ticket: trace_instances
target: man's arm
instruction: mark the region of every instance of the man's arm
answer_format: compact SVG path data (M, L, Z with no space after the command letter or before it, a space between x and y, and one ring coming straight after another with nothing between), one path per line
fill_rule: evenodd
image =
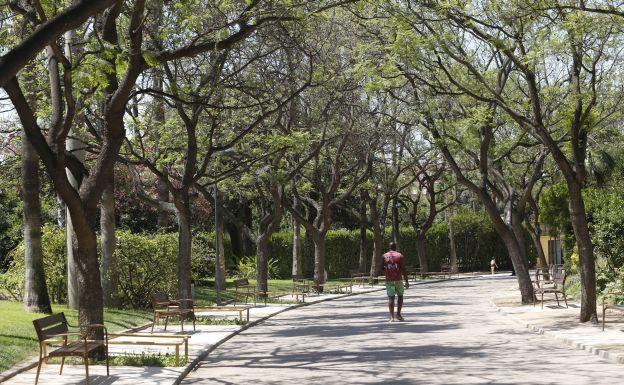
M407 271L405 266L404 257L405 259L404 255L401 259L401 269L405 282L405 288L409 288L409 284Z

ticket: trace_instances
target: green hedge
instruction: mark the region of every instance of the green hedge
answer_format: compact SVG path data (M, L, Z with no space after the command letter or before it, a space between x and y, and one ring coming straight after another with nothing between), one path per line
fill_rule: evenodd
M506 248L498 236L488 218L483 215L470 212L463 212L454 216L454 228L459 271L477 271L489 270L490 260L494 257L501 269L512 269ZM326 236L326 269L330 277L347 277L350 270L357 268L359 257L359 230L332 230ZM426 235L429 269L433 271L440 269L440 265L450 262L449 224L440 222L435 224ZM270 247L271 257L279 261L279 275L285 279L291 275L292 259L292 232L281 232L273 235ZM400 251L405 255L409 266L419 266L414 232L412 228L404 228L400 229L399 245ZM312 277L314 252L312 242L307 238L304 243L304 274ZM525 239L531 265L535 263L536 253L527 233ZM372 233L368 233L366 268L370 268L370 261L372 253ZM388 232L384 238L384 247L387 248L390 237Z
M136 307L146 306L149 293L156 290L176 291L178 238L176 233L133 234L128 231L117 231L119 245L116 250L122 283L118 295L123 306ZM507 270L511 267L506 250L489 221L482 215L465 211L454 218L458 263L460 271L488 270L490 258L495 257L500 267ZM350 270L357 268L359 256L359 230L332 230L326 236L326 267L329 277L348 277ZM49 290L53 300L66 301L65 244L65 233L51 226L45 226L43 233L44 259ZM193 276L197 281L212 276L214 271L214 235L210 233L194 233L192 263ZM428 262L431 271L439 270L441 264L449 262L449 233L447 223L440 222L434 225L427 234ZM292 232L285 231L274 234L270 244L270 258L276 261L275 270L278 277L287 278L291 276L292 258ZM13 264L7 273L0 276L0 283L14 287L23 287L23 246L18 246L13 253ZM402 228L400 234L399 249L407 257L407 266L418 266L414 231L410 228ZM307 237L304 241L304 274L309 277L313 275L313 244ZM234 257L229 239L225 237L224 244L226 259L226 268L230 271L236 269L238 260ZM372 235L369 231L366 265L368 270L372 253ZM534 250L529 246L530 258L534 261ZM385 248L390 237L385 235Z

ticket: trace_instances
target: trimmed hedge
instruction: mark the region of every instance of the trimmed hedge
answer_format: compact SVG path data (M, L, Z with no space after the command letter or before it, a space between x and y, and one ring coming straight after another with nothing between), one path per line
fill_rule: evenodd
M459 271L489 271L490 261L494 256L501 269L512 269L506 248L495 231L489 219L483 215L470 212L464 212L454 216L454 228ZM326 236L326 267L329 277L347 277L350 271L357 268L359 257L359 230L332 230ZM439 270L441 265L450 262L449 224L438 222L426 234L429 269L432 271ZM279 275L284 278L290 277L292 264L292 231L274 233L270 246L271 258L278 260ZM416 250L415 234L413 228L400 228L399 249L406 257L408 266L420 266ZM304 275L313 276L313 262L314 254L313 243L308 239L304 240ZM525 240L530 264L534 264L536 257L535 249L530 241L530 237L526 233ZM368 232L366 268L369 269L372 252L372 233ZM390 235L388 231L384 239L384 247L387 249ZM227 248L225 253L232 253Z

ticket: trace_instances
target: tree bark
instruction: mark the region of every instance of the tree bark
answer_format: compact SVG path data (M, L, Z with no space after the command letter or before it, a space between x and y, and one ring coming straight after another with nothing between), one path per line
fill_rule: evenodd
M100 226L101 230L102 266L102 286L104 302L105 306L112 307L118 307L120 303L117 296L118 284L118 267L115 253L116 241L115 207L114 184L114 177L111 177L108 185L102 194L101 205Z
M176 206L176 214L178 225L178 241L179 245L178 256L178 298L183 299L191 299L191 258L192 246L191 223L191 212L187 193L186 200L183 196Z
M456 247L454 229L453 217L452 212L449 219L449 230L450 250L450 254L451 270L454 274L458 272Z
M593 248L586 216L584 202L582 195L582 188L580 184L575 181L568 179L569 201L570 215L578 249L580 265L581 291L581 304L580 321L585 322L590 321L597 322L596 299L596 279L595 264Z
M215 206L219 206L215 214L215 237L216 253L215 268L219 271L215 273L215 278L219 280L218 284L219 284L221 288L225 288L225 269L226 271L223 241L224 226L223 225L223 214L221 213L222 207L222 194L217 189L215 201Z
M266 292L268 289L268 260L269 252L268 248L269 244L269 239L266 235L262 235L258 237L256 245L257 282L256 286L258 291L262 292Z
M303 241L301 235L301 224L293 217L292 221L293 231L293 239L292 262L292 275L300 277L303 275L303 263L302 259L303 255Z
M399 244L400 221L399 214L399 207L397 198L396 197L392 199L392 238L396 245L397 245L397 249L400 249Z
M325 284L325 243L326 233L322 232L318 232L312 235L312 239L314 243L314 282L317 284Z
M371 214L371 219L373 231L373 251L371 264L371 268L370 272L371 276L377 276L381 274L383 261L382 262L383 248L383 232L379 218L377 210L377 203L376 199L370 199L369 203Z
M365 195L362 192L360 199L359 221L360 223L360 246L358 266L358 272L361 273L366 270L367 248L367 211L366 207L367 203Z
M426 240L425 236L417 235L416 238L416 248L419 260L421 272L428 272L429 268L426 247Z
M41 238L41 208L39 196L40 187L39 172L39 157L24 133L22 139L22 163L21 167L22 181L23 217L24 225L23 229L25 258L25 268L24 307L25 311L52 314L51 305L46 283Z

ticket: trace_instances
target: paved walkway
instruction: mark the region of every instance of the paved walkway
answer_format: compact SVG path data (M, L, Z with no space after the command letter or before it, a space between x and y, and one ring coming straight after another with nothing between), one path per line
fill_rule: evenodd
M283 313L231 339L213 352L184 380L184 384L484 384L620 384L624 375L624 367L603 360L584 351L574 349L551 338L533 333L492 308L489 302L494 293L512 290L516 284L512 278L482 278L416 286L406 293L405 323L386 323L385 300L381 292L362 295L319 304Z

